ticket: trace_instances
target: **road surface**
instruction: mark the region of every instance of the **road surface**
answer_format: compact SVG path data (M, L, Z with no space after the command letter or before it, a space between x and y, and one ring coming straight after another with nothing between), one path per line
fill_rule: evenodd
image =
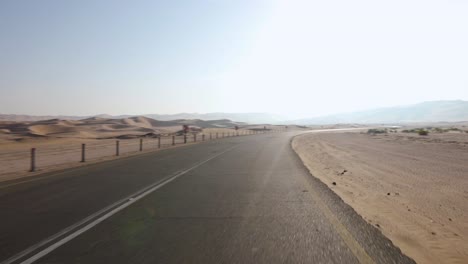
M290 146L290 141L298 132L283 132L224 139L136 156L45 175L32 181L0 183L0 259L5 263L299 263L414 263L379 232L378 228L368 224L324 184L309 174Z

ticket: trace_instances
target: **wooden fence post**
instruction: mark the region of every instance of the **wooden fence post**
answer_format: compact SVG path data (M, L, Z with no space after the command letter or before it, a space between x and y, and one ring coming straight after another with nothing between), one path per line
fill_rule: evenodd
M172 136L172 144L174 147L175 143L175 136Z
M81 162L85 162L85 152L86 144L82 144Z
M117 140L116 143L116 156L119 156L119 140Z
M31 163L30 172L34 172L35 170L36 165L35 164L35 154L36 150L35 148L31 148Z
M142 151L143 149L143 140L144 139L140 138L140 146L139 150Z

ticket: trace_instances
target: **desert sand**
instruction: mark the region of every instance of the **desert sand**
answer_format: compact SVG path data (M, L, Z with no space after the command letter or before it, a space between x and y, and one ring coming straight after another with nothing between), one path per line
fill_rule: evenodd
M140 136L161 134L166 135L181 130L182 125L188 125L203 128L232 128L235 126L246 126L246 124L233 122L229 120L214 120L210 121L198 120L184 120L160 121L145 117L139 116L120 119L91 118L80 120L65 120L55 119L31 122L22 122L0 121L0 141L11 140L19 141L34 138L46 137L51 138L70 138L93 139L126 138L128 137L133 138Z
M377 227L409 256L413 258L419 263L468 263L468 133L432 133L428 136L406 133L393 133L374 135L355 132L337 132L333 133L311 133L300 135L293 140L293 147L313 175L325 183L347 203L353 207L363 218Z

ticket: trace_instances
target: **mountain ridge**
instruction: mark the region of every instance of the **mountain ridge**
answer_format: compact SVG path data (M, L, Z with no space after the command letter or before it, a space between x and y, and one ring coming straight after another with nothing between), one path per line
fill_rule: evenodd
M438 101L429 101L416 104L401 106L379 108L360 111L329 115L310 118L306 118L291 120L279 115L267 113L229 113L217 112L200 114L200 113L155 114L135 115L115 115L102 114L91 116L40 116L26 115L0 114L0 121L29 122L54 119L71 120L79 120L96 117L98 118L119 119L142 116L161 121L186 120L204 120L206 121L226 119L235 122L241 122L253 124L296 124L300 125L350 123L374 124L381 123L400 123L423 122L449 122L468 121L468 101L460 100L442 100Z
M468 101L458 100L442 100L438 101L428 101L416 104L400 106L380 108L361 111L337 114L323 116L312 118L299 119L292 121L296 124L325 124L348 123L376 124L379 123L405 123L428 122L453 122L468 121Z

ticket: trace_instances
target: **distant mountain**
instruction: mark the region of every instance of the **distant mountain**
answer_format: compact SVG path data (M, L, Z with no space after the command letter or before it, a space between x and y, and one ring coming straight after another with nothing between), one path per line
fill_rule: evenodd
M57 119L66 120L78 120L88 118L91 116L43 116L25 115L5 114L0 114L0 121L4 121L25 122L31 122L45 120Z
M286 119L277 115L265 113L208 113L204 114L192 113L180 113L178 114L170 114L166 115L158 114L151 114L141 115L143 116L157 120L163 121L180 120L203 120L207 121L214 120L230 120L236 122L241 122L253 124L276 124ZM101 114L93 116L42 116L22 115L0 114L0 121L30 122L53 119L70 120L77 120L86 119L91 117L95 117L109 119L120 119L134 117L131 115L124 115L114 116L106 114Z
M325 124L348 123L400 123L423 122L447 122L468 121L468 101L456 100L450 101L432 101L411 105L395 107L382 108L371 110L356 112L331 115L313 118L302 119L292 121L291 123L306 125L313 124Z
M165 115L159 114L148 114L142 116L161 121L186 120L197 120L196 122L215 120L224 120L254 124L296 124L300 125L319 124L356 123L399 123L422 122L445 122L468 121L468 101L456 100L450 101L433 101L404 106L383 108L376 109L357 112L346 113L310 118L295 120L290 120L278 115L266 113L207 113L203 114L195 113L189 113L169 114ZM68 120L79 120L93 117L109 119L123 119L133 117L132 115L123 115L115 116L103 114L92 116L40 116L18 115L10 115L0 114L0 121L32 122L36 121L53 119Z

